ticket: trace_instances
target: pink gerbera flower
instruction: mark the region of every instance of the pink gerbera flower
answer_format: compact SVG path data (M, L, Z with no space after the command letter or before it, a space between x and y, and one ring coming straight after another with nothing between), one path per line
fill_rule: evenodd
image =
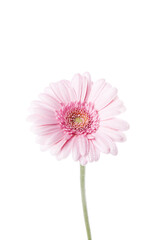
M32 102L31 109L32 112L29 118L33 123L33 130L38 136L38 141L42 146L43 149L50 149L51 153L57 156L58 159L66 158L71 152L74 160L80 162L83 166L88 162L97 161L100 156L100 151L107 154L110 153L116 156L117 152L117 148L115 142L121 142L125 140L125 135L121 132L128 129L128 124L124 121L114 117L125 110L123 103L119 99L117 95L117 89L113 87L103 79L101 79L93 83L88 72L82 75L76 74L71 81L63 80L56 83L51 83L49 87L45 89L44 93L39 95L40 100Z

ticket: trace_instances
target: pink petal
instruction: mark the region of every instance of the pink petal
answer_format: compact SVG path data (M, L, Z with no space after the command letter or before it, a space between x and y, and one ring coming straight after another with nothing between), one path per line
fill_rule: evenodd
M79 74L78 74L74 75L74 76L71 83L72 86L75 91L77 99L77 101L80 101L81 99L82 83L82 76Z
M45 125L47 126L39 125L32 125L31 130L36 134L41 136L51 134L56 131L57 131L57 125ZM58 132L60 129L58 125L58 127Z
M81 95L81 101L88 101L88 98L90 94L92 86L92 83L90 74L87 72L83 74L83 87L86 83L87 86L86 91L83 91L83 96L84 94L83 98Z
M105 153L109 153L109 152L114 155L117 155L118 151L116 146L114 142L113 142L111 138L109 138L103 131L102 133L102 129L99 129L96 134L96 136L95 140L94 145L96 145L96 148L97 146L99 150Z
M100 152L99 151L94 144L94 141L90 140L89 143L89 149L87 157L87 161L90 162L97 161L98 160L100 156Z
M85 77L86 77L86 80L87 78L90 83L91 81L91 77L89 73L90 72L86 72L82 75Z
M112 139L106 136L105 137L105 138L108 143L110 149L110 153L113 155L117 155L118 154L118 150L116 145L112 140Z
M47 111L47 114L37 114L37 113L29 115L30 116L26 119L29 121L30 121L39 126L40 125L58 125L58 123L55 115L50 116L50 114L49 116Z
M103 89L106 85L106 83L104 79L101 79L99 80L94 83L93 84L90 95L89 94L88 102L90 102L94 103L97 98L98 98L101 93Z
M68 91L70 99L71 102L75 102L77 100L75 91L74 90L71 85L71 82L66 80L64 80L63 83L66 87Z
M54 144L60 141L64 136L64 135L63 131L56 131L58 132L54 132L51 139L51 144Z
M35 124L37 124L39 126L46 125L44 126L55 125L59 125L59 123L58 123L56 118L51 118L53 119L49 118L51 119L47 118L49 119L45 118L42 118L44 117L40 116L36 118L38 119L36 121L35 119Z
M61 81L56 83L52 83L51 82L50 87L52 91L52 95L54 99L55 98L59 103L65 103L66 100L68 96L67 95L67 91L62 82ZM62 87L63 89L63 90L65 93L62 92Z
M95 135L93 134L88 134L87 137L90 141L91 140L95 139Z
M104 87L104 89L103 90L97 99L96 98L95 104L95 108L99 111L104 108L116 97L117 93L117 89L112 87L108 84Z
M118 142L122 142L126 141L126 137L124 133L123 132L108 128L104 127L101 126L100 129L109 137L114 141Z
M88 140L88 151L87 155L80 157L79 162L80 160L81 165L83 165L83 166L87 164L89 162L97 161L98 160L100 156L100 152L99 151L93 143L95 141L90 140L89 142Z
M63 103L67 103L66 104L70 102L71 101L68 87L66 83L68 81L64 80L60 80L62 81L58 82L58 86L60 95L63 102Z
M100 132L98 130L95 135L96 135L95 138L94 144L99 150L100 151L105 153L109 153L110 152L110 148L109 145L104 136L105 135Z
M39 136L38 136L37 140L38 141L36 142L43 146L41 146L41 150L44 151L50 148L51 149L51 153L55 155L55 154L59 154L58 153L62 147L66 142L67 141L71 138L71 136L67 136L63 134L63 137L57 133L59 132L53 132L55 133L51 133L47 135Z
M58 109L62 106L61 105L58 101L48 94L47 93L43 93L39 95L40 100L47 105L53 109L57 110Z
M54 109L47 105L39 101L33 101L31 104L31 105L30 109L29 109L31 113L35 114L39 114L43 116L45 116L46 115L54 118L55 117L55 113Z
M66 103L66 104L70 102L71 100L70 93L69 84L68 86L68 81L66 80L62 80L56 83L52 83L51 82L50 87L52 91L53 92L49 94L52 94L53 98L57 100L60 103ZM45 90L49 92L51 91Z
M71 151L73 143L73 138L70 138L70 139L66 141L64 145L62 146L57 155L57 159L60 160L68 157Z
M75 91L77 97L77 101L79 101L83 102L87 100L90 93L92 84L89 73L85 73L82 77L80 74L76 74L73 78L71 83L73 88Z
M38 109L36 108L40 109L44 109L49 111L53 113L55 112L54 108L51 107L45 103L39 100L35 100L37 101L32 101L29 109L31 112L34 112L34 109Z
M86 77L84 76L82 76L81 87L81 96L80 101L83 102L85 101L87 90L87 82L88 84Z
M115 118L111 118L113 119L104 120L106 121L101 121L100 125L106 127L113 129L118 130L124 131L129 129L129 126L127 122L123 120Z
M63 146L68 140L69 138L68 139L64 137L65 138L63 138L58 142L55 144L51 146L49 147L51 147L50 150L51 154L53 155L57 155Z
M44 93L48 95L54 99L58 102L59 102L60 106L62 102L62 99L59 97L61 96L58 96L56 88L57 89L58 88L58 84L56 83L51 83L48 88L47 86L44 91Z
M79 148L77 144L77 140L78 136L75 136L73 140L72 154L73 159L76 161L78 161L79 160L81 156L79 150Z
M84 135L79 135L77 139L77 144L79 148L79 152L81 156L85 156L88 152L88 140L86 136Z
M74 139L73 146L72 150L73 158L75 161L80 160L80 158L87 155L88 151L88 138L87 140L86 136L80 135L79 136L75 136Z
M65 139L64 134L62 130L59 130L54 132L48 136L46 136L46 140L45 144L50 145L48 146L52 146L60 141L60 140Z
M117 96L111 103L101 110L99 112L100 119L103 120L110 118L121 113L125 111L125 108L122 101L121 102Z
M79 159L79 160L82 166L85 166L87 164L88 160L87 161L87 156L84 156Z

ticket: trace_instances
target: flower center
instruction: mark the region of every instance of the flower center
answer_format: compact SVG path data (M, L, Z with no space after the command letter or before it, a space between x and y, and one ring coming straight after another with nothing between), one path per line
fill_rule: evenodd
M90 119L89 114L84 110L86 109L82 109L77 107L72 109L68 112L66 112L66 117L65 115L67 125L71 127L69 128L75 129L77 131L81 131L89 127Z
M85 103L76 102L72 102L67 105L63 106L60 110L56 112L57 114L57 118L61 127L64 131L65 133L78 135L81 134L89 134L94 132L98 129L99 125L99 117L98 113L94 108L94 107L90 102L89 104Z
M75 123L82 123L84 121L80 118L79 117L75 118Z

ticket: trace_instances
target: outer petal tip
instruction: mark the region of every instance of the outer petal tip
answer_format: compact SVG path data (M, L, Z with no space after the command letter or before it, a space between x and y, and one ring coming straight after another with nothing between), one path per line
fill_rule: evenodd
M82 75L88 78L90 80L91 80L91 76L89 72L86 72Z

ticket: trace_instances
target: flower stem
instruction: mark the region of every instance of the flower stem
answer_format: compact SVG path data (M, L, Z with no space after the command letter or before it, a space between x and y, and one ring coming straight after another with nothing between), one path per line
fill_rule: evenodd
M88 240L92 240L91 235L91 233L89 221L87 207L86 197L85 190L85 166L80 165L80 176L81 190L82 204L84 217L86 229L87 234L88 238Z

